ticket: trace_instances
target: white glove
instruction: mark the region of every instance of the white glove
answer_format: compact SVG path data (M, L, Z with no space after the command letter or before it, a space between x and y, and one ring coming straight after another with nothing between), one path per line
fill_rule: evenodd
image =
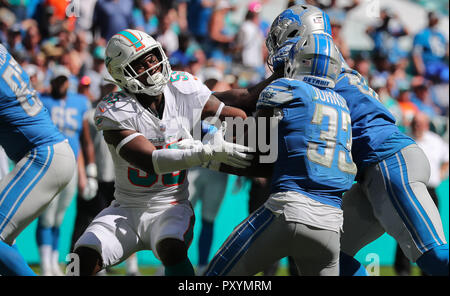
M87 180L87 182L82 193L82 197L85 201L89 201L93 199L96 195L98 190L98 184L97 179L88 177Z
M97 172L97 168L95 164L91 163L86 166L86 170L87 182L85 187L82 193L82 198L86 201L88 201L92 199L96 196L98 189Z
M224 132L226 129L226 122L222 122L222 128L212 134L207 134L204 138L202 142L195 140L191 137L183 140L177 143L178 148L183 149L191 149L195 151L201 151L201 158L204 166L213 169L218 170L220 162L238 168L245 168L251 165L250 161L254 156L246 153L251 151L249 147L224 141Z

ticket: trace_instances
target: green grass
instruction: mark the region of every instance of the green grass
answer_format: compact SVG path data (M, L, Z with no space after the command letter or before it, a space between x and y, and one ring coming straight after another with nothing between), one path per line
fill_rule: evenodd
M143 265L138 267L141 275L146 276L151 276L155 274L159 267L150 265ZM380 266L380 276L396 276L396 274L393 267L389 266ZM125 268L121 266L117 266L119 267L114 267L109 271L108 276L126 276ZM290 271L285 267L279 267L276 276L288 276ZM417 266L412 266L411 270L412 272L411 276L421 276L420 270ZM31 265L32 270L37 274L40 274L40 269L39 265ZM258 276L262 274L261 273L256 275Z

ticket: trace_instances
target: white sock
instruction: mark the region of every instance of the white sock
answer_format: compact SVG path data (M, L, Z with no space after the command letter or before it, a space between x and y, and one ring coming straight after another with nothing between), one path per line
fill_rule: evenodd
M63 276L64 274L61 269L59 265L59 251L57 250L53 250L52 253L52 270L54 275L57 276Z
M138 255L134 254L127 259L125 263L126 263L126 273L129 274L136 274L139 272L138 267L138 263L137 256Z
M40 261L41 271L41 275L45 276L49 276L53 275L52 268L52 246L50 245L42 245L40 246L39 247Z

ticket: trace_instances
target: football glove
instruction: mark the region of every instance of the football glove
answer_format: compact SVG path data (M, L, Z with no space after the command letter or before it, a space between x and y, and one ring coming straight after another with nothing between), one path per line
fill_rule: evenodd
M86 186L85 186L81 195L84 200L87 201L91 200L96 196L98 189L97 173L97 169L96 164L92 163L91 163L86 166L86 173L87 179Z

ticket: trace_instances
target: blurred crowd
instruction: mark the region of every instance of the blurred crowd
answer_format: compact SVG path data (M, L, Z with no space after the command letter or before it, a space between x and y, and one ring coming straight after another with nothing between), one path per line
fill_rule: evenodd
M105 79L109 77L104 63L106 42L116 33L129 27L145 31L161 43L169 59L172 69L192 73L216 91L252 86L270 75L271 71L266 62L268 56L265 41L273 19L264 19L262 12L266 4L278 8L274 16L293 4L310 4L320 7L329 15L332 27L333 38L350 67L358 71L378 94L380 102L390 110L402 131L413 137L426 151L432 167L432 175L429 186L435 188L448 176L449 88L449 56L448 35L444 36L437 28L443 12L448 16L448 1L434 1L443 7L432 7L427 14L426 26L413 34L392 9L382 6L377 22L365 29L373 44L373 49L366 51L357 51L350 48L342 31L348 13L364 2L360 0L347 0L343 6L340 1L330 0L281 1L273 0L102 0L0 0L0 42L8 49L29 75L34 88L42 94L49 93L52 73L57 65L63 65L70 73L69 91L86 96L95 106L109 88ZM403 38L410 39L411 49L405 50L401 44ZM409 1L424 6L430 2L419 0ZM357 85L364 91L370 91L369 85Z
M29 75L36 90L43 93L48 91L52 68L56 65L63 65L71 72L70 91L86 95L93 104L101 97L101 89L107 73L104 63L106 43L112 35L126 28L136 28L147 32L162 44L170 61L173 70L188 71L203 80L218 81L225 87L246 87L258 82L271 73L267 65L267 50L264 42L272 21L261 18L261 11L270 0L250 0L245 3L245 13L239 21L235 16L238 5L244 5L233 0L65 0L0 0L0 40L15 57ZM380 101L392 112L403 132L413 134L413 118L420 113L426 114L430 122L430 130L441 136L448 144L449 66L448 36L444 36L437 28L440 18L436 11L429 10L427 24L419 33L411 34L396 13L388 8L381 8L377 23L367 28L366 33L373 41L373 49L368 51L354 51L349 48L341 30L347 13L362 3L358 0L346 1L347 7L334 0L323 1L310 0L306 1L287 1L279 5L279 12L292 5L301 3L319 6L330 16L333 36L348 64L366 78L372 88L378 93ZM400 46L401 38L411 38L412 49L407 51Z
M258 82L271 73L266 63L267 51L264 42L272 20L261 18L261 11L270 0L249 1L245 3L245 12L239 21L235 16L238 5L244 5L234 0L67 0L0 0L0 40L17 59L29 75L36 90L44 94L48 90L52 67L59 64L68 68L71 72L70 91L86 95L93 103L101 97L101 87L107 74L104 64L105 46L110 37L121 30L128 28L136 28L147 32L162 44L170 61L173 70L182 70L190 72L204 81L208 80L219 81L227 87L246 87ZM287 7L299 3L316 5L323 9L330 17L334 39L350 67L360 72L379 95L380 100L396 117L398 125L407 133L412 133L411 121L418 112L425 113L430 120L430 128L448 142L448 39L436 29L440 17L434 10L428 13L427 26L413 36L396 14L388 8L382 8L377 24L367 28L366 33L373 39L373 50L357 52L349 48L342 33L342 28L347 13L362 3L358 0L346 1L347 6L338 5L339 1L331 0L325 1L311 0L307 1L288 1L279 5L280 12ZM401 38L412 38L412 50L406 52L400 45Z

